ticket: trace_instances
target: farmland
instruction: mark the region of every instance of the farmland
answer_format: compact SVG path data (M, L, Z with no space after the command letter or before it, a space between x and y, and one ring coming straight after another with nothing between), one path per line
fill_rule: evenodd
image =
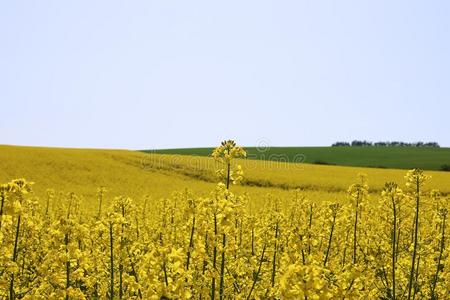
M78 149L7 146L0 146L1 217L0 230L0 248L3 254L0 260L0 298L12 299L269 299L444 299L450 292L448 223L450 172L372 168L294 163L267 160L245 159L246 152L231 141L227 141L210 153L213 157L150 153L122 150Z
M248 158L262 160L274 160L315 164L323 164L349 166L386 168L411 169L416 167L426 170L440 170L443 165L450 165L450 148L412 147L266 147L247 147L248 154ZM213 149L211 148L185 148L183 149L147 150L146 152L165 154L208 156Z
M75 192L86 197L95 197L97 187L106 186L110 190L111 196L126 195L139 198L148 195L156 198L165 197L173 191L187 188L204 195L215 186L216 178L214 171L217 166L213 158L201 156L193 156L149 153L121 150L79 149L9 146L0 146L0 182L6 182L14 178L25 178L36 183L34 190L38 195L43 196L49 187L66 192ZM247 173L241 185L234 188L259 196L269 194L284 196L289 189L299 188L307 192L334 193L345 192L358 173L366 173L373 192L379 192L387 181L403 182L405 170L302 164L245 159L239 161ZM450 173L429 171L433 178L430 188L440 189L444 193L450 193Z

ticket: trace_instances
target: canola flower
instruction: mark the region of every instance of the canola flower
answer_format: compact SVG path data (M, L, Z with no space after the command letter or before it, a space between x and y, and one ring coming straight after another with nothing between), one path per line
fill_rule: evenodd
M245 151L233 141L224 141L212 154L218 165L218 183L208 196L199 197L188 190L180 191L156 201L137 201L125 196L110 198L106 187L99 187L93 210L84 209L82 199L74 193L62 194L49 189L43 207L32 193L32 183L20 178L0 186L0 299L448 299L450 287L448 223L449 199L437 190L428 190L429 177L419 170L407 172L405 189L400 182L387 182L381 193L370 193L367 177L361 174L348 189L348 197L326 201L311 200L296 188L288 198L268 196L256 207L246 194L236 193L232 186L244 180L243 169L235 161L245 156Z

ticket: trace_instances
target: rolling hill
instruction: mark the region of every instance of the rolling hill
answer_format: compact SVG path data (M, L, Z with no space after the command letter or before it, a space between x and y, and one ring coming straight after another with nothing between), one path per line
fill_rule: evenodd
M73 192L86 199L85 203L90 205L96 202L97 187L106 186L110 198L120 195L126 195L139 199L146 196L154 198L168 197L175 191L191 190L201 196L209 195L217 181L214 171L217 166L211 157L161 154L122 150L78 149L8 146L0 146L0 183L5 183L16 178L25 178L35 183L34 190L36 195L45 198L46 190L50 188L64 192ZM296 189L301 189L306 194L318 199L346 198L345 193L349 185L355 182L355 178L358 173L367 173L372 192L379 192L386 181L396 181L403 187L405 170L368 168L290 163L274 161L266 161L245 159L239 161L245 172L243 184L232 188L236 191L246 193L254 198L265 197L269 194L282 198ZM450 172L428 171L433 178L427 188L437 188L446 194L450 193Z
M404 169L420 168L426 170L441 170L443 165L450 165L450 148L429 148L425 147L421 148L409 147L274 147L261 149L254 147L246 147L248 158L253 159L292 162L297 162L313 164L335 165L363 167L389 168ZM186 148L182 149L147 150L143 152L149 152L163 154L172 154L187 155L206 156L211 153L212 148Z

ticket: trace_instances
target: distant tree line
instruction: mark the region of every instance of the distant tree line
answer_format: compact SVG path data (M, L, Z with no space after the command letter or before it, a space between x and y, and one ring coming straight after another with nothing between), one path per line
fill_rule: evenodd
M425 147L438 148L441 146L436 142L421 142L409 143L397 141L377 142L374 143L369 141L363 140L355 140L350 143L348 142L337 142L333 144L332 143L332 147L388 147Z

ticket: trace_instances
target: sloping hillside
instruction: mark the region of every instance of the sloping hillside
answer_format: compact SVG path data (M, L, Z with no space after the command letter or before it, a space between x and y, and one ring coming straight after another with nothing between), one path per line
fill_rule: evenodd
M15 178L25 178L35 182L34 190L37 195L43 196L48 188L66 192L74 192L89 199L95 199L97 187L106 186L110 197L122 194L138 198L148 195L155 198L168 196L174 191L179 191L188 188L201 195L207 195L214 187L217 180L214 173L215 163L213 158L175 155L149 154L140 152L121 150L71 149L10 146L0 146L0 182L4 183ZM359 173L367 173L372 191L379 192L386 181L396 181L403 185L405 170L364 168L284 163L270 161L240 160L246 175L242 186L232 187L238 191L260 196L270 193L276 196L284 195L293 189L299 188L308 193L314 193L318 199L327 198L330 193L342 198L348 186L355 181L355 176ZM446 193L450 193L450 172L428 172L433 178L428 188L438 188Z
M42 195L47 188L69 192L75 192L80 195L87 196L94 196L98 186L105 186L111 195L117 195L122 194L137 197L147 194L157 197L161 197L174 190L188 188L199 191L211 188L212 184L164 171L157 171L142 167L142 163L147 155L138 152L122 150L67 149L57 148L24 147L12 146L0 146L0 182L5 182L15 178L25 178L35 182L34 189L37 194Z

